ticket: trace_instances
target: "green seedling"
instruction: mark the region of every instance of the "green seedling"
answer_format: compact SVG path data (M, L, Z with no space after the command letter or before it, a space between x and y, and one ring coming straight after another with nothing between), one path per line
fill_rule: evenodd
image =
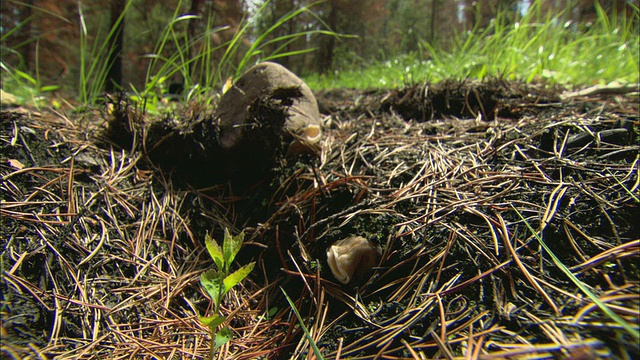
M200 316L200 321L211 329L212 335L211 356L213 358L214 352L230 340L232 336L231 330L226 326L220 327L226 321L226 317L220 313L220 306L225 296L233 287L241 282L254 268L255 262L250 263L233 272L230 272L231 265L242 246L244 238L244 231L234 237L225 229L222 247L207 233L205 240L206 247L216 266L217 267L204 272L201 276L201 283L213 301L214 305L214 315L206 317Z

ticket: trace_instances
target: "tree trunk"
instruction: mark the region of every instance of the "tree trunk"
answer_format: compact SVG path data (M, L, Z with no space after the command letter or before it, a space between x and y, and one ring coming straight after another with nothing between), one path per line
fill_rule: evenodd
M20 21L23 25L23 29L21 31L21 40L18 42L23 44L19 51L22 58L21 61L24 63L25 69L29 74L33 69L33 57L35 52L34 47L34 41L32 28L33 18L31 20L33 0L27 0L21 10L20 15Z
M110 29L115 29L114 35L110 40L110 50L108 61L108 70L105 88L106 92L113 92L122 88L122 56L124 32L124 18L118 22L119 19L125 8L126 0L112 0L111 5L111 11L110 18L111 25Z
M318 55L318 71L321 73L326 73L331 70L332 66L333 54L335 46L335 37L331 36L324 36L321 40ZM329 2L330 9L327 21L331 31L337 31L338 7L335 0Z
M187 34L188 39L189 43L189 54L191 60L196 56L197 52L195 45L196 32L198 23L198 19L190 19L188 23ZM201 8L202 0L192 0L189 12L190 15L202 15ZM189 75L194 82L200 82L201 80L194 77L195 66L198 64L195 61L190 63L189 68Z
M437 0L432 0L431 7L431 18L430 27L429 42L430 44L434 44L435 36L435 27L437 8Z

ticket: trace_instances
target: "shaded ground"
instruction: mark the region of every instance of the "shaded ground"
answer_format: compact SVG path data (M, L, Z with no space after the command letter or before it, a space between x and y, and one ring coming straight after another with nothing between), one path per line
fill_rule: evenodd
M207 230L220 240L225 226L234 234L244 229L250 241L240 253L238 263L257 261L256 269L242 288L232 291L223 308L236 337L221 350L220 358L306 358L310 348L280 290L281 286L295 302L326 358L430 358L481 357L633 358L640 356L637 336L640 306L638 257L640 245L638 93L589 95L560 99L561 89L497 82L447 83L436 86L421 85L396 91L335 90L318 94L327 129L320 157L280 162L272 175L242 188L229 184L192 187L158 170L143 152L109 146L114 139L105 138L105 122L114 115L105 111L81 114L2 108L2 178L2 357L19 358L27 355L67 358L207 358L210 336L197 317L212 309L199 284L200 273L213 265L203 246ZM342 286L331 276L324 253L330 244L351 235L362 235L382 245L383 259L367 282ZM539 235L552 252L591 291L628 325L627 330L604 314L559 268L531 231ZM193 118L193 109L184 109L164 122Z

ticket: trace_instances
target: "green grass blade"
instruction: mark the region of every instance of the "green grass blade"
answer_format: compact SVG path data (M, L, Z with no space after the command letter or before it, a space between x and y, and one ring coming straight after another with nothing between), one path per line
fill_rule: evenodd
M82 8L82 4L78 4L78 10L80 22L80 70L79 93L80 101L85 104L92 103L98 95L103 90L106 83L110 64L108 62L115 50L111 40L115 37L119 26L124 21L125 15L129 12L134 0L128 0L122 12L116 20L103 40L99 30L93 38L102 40L94 40L92 46L89 45L89 36L84 13Z
M567 275L574 284L586 295L611 319L627 331L632 336L637 340L640 340L640 332L636 329L635 329L627 322L610 309L607 305L600 301L598 297L592 292L567 268L556 256L546 244L541 237L532 227L517 209L512 204L512 207L523 221L529 230L552 259L554 263L561 271Z
M152 54L160 57L171 38L171 34L174 26L182 21L187 21L192 19L192 15L179 16L183 2L181 0L176 4L174 12L169 23L165 28L158 44L157 43ZM167 63L163 63L160 70L157 71L155 75L152 75L155 70L157 62L160 58L158 57L153 57L148 66L145 81L146 87L145 85L144 96L154 91L158 83L159 78L163 77L163 75L159 76L159 74L163 74L163 70L166 69ZM174 56L178 56L177 54L173 54Z
M237 76L246 67L253 56L261 53L260 48L264 46L266 42L266 38L277 29L287 22L304 13L311 13L310 8L318 4L317 2L302 7L296 10L291 11L280 18L269 28L258 36L247 51L239 63L236 72ZM271 42L287 41L291 36L296 37L305 36L301 33L297 34L294 34L282 36L272 40ZM256 16L261 13L269 2L267 0L257 12ZM271 58L276 55L272 53ZM248 21L246 25L250 25Z
M283 288L280 288L284 295L290 306L294 312L310 344L315 355L317 360L323 360L324 358L310 334L309 331L305 325L303 320L298 310L293 302Z
M300 55L312 52L316 50L318 48L310 48L308 49L297 50L295 51L278 53L262 58L262 61L270 61L281 58L293 56Z

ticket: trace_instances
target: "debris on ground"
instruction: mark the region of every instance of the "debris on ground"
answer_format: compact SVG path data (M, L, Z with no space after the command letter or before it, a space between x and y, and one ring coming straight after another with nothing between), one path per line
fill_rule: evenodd
M211 154L190 152L205 134L192 131L198 123L215 119L214 110L195 108L161 119L148 119L120 98L112 101L126 137L105 137L104 122L115 113L43 111L21 108L3 109L0 136L2 147L1 182L2 279L1 304L3 357L110 358L207 358L211 331L197 319L211 311L211 303L200 286L200 274L213 265L203 245L207 233L220 240L223 229L248 235L236 262L240 265L256 260L256 268L242 285L233 289L221 307L234 336L220 351L221 358L248 359L303 358L311 348L280 288L292 298L313 339L326 358L434 358L477 357L634 358L640 356L638 336L640 297L639 115L637 93L595 94L561 99L562 89L530 84L490 81L418 85L393 91L334 90L317 94L323 114L327 114L317 157L273 163L270 169L238 188L232 180L213 183L192 182L192 173L176 185L176 170L192 169L199 176L217 170L202 162L199 170L192 166ZM333 277L326 252L337 241L358 235L381 247L381 258L362 282L343 284ZM258 108L286 116L272 92ZM172 126L177 118L186 119L186 127ZM151 147L163 140L165 150Z

